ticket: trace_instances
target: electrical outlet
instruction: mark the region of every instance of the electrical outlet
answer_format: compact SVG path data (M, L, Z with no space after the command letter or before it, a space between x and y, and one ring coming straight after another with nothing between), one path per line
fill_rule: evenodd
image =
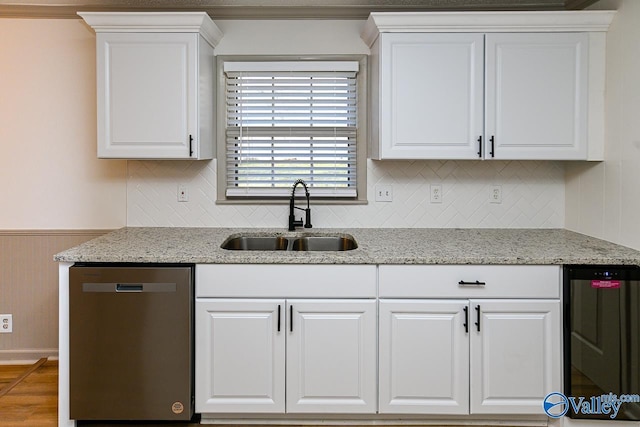
M188 189L186 185L179 185L178 188L177 198L178 202L188 202Z
M0 333L12 333L12 315L10 314L0 314Z
M430 202L433 203L442 203L442 185L440 184L431 184L430 187Z
M393 193L391 185L375 185L375 201L380 202L391 202L393 199Z
M491 187L490 199L490 203L498 204L502 203L502 189L500 185L495 185Z

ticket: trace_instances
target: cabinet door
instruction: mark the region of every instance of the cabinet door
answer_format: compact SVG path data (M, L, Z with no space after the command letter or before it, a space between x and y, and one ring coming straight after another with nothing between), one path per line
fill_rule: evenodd
M380 84L381 88L380 113L380 157L390 159L479 159L479 138L483 132L483 35L466 33L454 34L439 34L427 33L415 34L397 33L393 34L382 34Z
M239 300L227 299L211 300L204 299L196 301L196 412L254 412L265 413L270 412L283 413L285 409L285 345L284 300Z
M485 135L487 148L485 157L503 159L586 159L587 155L588 59L588 35L584 33L551 33L519 34L501 33L486 35L486 116ZM491 138L493 138L493 155L491 155Z
M107 158L190 158L190 137L197 139L197 85L198 77L197 34L163 33L98 33L97 38L98 118L98 157Z
M376 412L376 304L374 300L289 300L287 312L288 316L287 336L287 413L367 413L371 414Z
M447 414L467 414L469 409L469 341L467 329L468 321L465 310L468 306L468 300L380 300L379 344L380 352L380 413Z
M471 394L470 402L472 414L544 414L541 402L548 393L561 390L561 381L560 302L551 300L470 300L471 333L470 342L471 374L470 378Z

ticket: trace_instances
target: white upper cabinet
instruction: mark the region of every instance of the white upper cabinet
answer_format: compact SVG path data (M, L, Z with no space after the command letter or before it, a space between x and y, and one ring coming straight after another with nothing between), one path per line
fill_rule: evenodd
M79 13L97 32L97 102L98 158L153 159L212 159L214 151L215 121L214 105L215 97L214 48L222 34L205 12L199 13Z
M606 33L613 12L590 11L586 12L434 13L372 13L361 36L371 46L371 132L369 156L374 159L464 159L599 160L603 157L604 126L604 49Z
M427 152L430 158L450 158L471 159L478 158L478 145L476 141L482 133L483 121L483 58L484 42L482 34L419 34L400 33L386 34L382 38L379 86L380 93L379 152L377 158L423 158Z
M485 105L485 158L508 159L587 159L588 57L588 33L501 33L485 35L485 78L486 82Z

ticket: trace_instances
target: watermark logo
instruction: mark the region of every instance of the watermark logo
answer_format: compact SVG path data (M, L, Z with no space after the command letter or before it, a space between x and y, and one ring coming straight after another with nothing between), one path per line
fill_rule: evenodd
M635 394L631 395L623 394L619 396L613 393L605 394L599 396L583 397L568 397L561 393L557 392L552 392L545 397L543 401L543 408L546 414L552 418L559 418L563 416L571 409L574 414L589 415L608 415L612 420L616 418L623 403L640 403L640 395Z
M569 402L567 398L564 394L557 392L553 392L546 396L543 402L543 407L545 412L549 417L554 418L559 418L565 415L569 409Z

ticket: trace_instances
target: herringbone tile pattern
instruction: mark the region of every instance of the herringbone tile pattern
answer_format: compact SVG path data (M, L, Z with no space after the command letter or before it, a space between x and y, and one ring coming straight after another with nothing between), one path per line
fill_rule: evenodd
M564 165L560 162L531 161L368 161L368 205L312 205L314 227L381 227L402 227L559 228L564 226ZM129 161L127 188L127 225L132 226L274 227L285 227L287 219L288 205L216 205L216 160L208 162L198 161ZM374 191L377 184L391 184L393 189L393 202L374 202ZM436 204L430 203L430 184L442 184L443 202ZM502 186L502 204L489 203L492 185ZM188 186L189 202L181 203L177 201L177 187L180 183Z

